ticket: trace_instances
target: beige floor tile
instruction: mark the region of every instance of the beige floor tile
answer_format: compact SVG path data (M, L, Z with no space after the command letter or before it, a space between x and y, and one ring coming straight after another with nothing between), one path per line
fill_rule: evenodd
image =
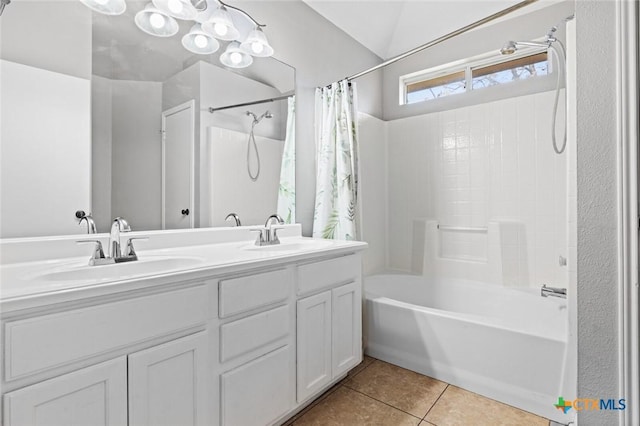
M434 425L433 424L423 420L419 425L420 426L436 426Z
M548 426L548 420L532 414L459 388L454 386L449 386L442 396L424 419L438 426L466 426L470 425L481 426Z
M302 416L296 419L292 425L297 426L403 426L417 426L421 420L350 389L341 386L334 392Z
M422 418L432 406L447 386L444 382L377 360L351 380L346 382L345 386L349 387L415 416Z
M348 372L347 377L352 377L359 373L369 366L375 359L365 355L362 362Z

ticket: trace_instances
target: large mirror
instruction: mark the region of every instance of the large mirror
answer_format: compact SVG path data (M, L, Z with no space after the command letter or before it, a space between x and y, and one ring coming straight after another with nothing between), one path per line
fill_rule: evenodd
M224 220L229 213L236 213L244 225L263 223L267 216L278 211L285 220L294 221L293 121L295 69L271 57L253 57L253 63L241 69L223 65L219 59L231 42L222 40L218 51L211 54L195 54L184 48L182 38L191 31L194 21L177 20L178 33L170 37L157 37L144 33L134 22L136 14L147 6L147 2L127 1L124 14L113 16L97 13L78 1L38 1L20 0L7 5L0 20L1 160L1 238L86 233L73 214L78 210L92 213L98 232L108 232L113 217L124 216L135 230L168 229L235 225L234 219ZM241 33L236 39L245 39L253 24L240 13L230 8L231 16ZM199 1L214 9L220 5L214 0Z

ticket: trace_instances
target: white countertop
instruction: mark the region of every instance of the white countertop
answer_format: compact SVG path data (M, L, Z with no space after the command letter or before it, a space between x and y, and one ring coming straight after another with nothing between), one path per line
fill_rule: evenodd
M228 240L228 229L221 240L211 230L201 231L219 241L211 244L202 244L202 236L192 230L187 235L197 238L196 244L188 246L188 239L175 246L159 248L146 248L142 243L138 252L139 261L99 266L88 266L89 255L44 259L40 255L22 262L14 258L0 266L0 308L3 313L55 303L59 303L120 292L173 283L177 281L192 281L215 275L220 275L250 269L273 266L297 261L343 254L364 250L368 244L361 242L329 240L318 240L297 236L299 228L290 228L294 230L284 234L294 235L281 238L281 245L258 247L251 240L247 240L247 231L238 230L237 234L242 237L242 241L218 242ZM75 246L75 239L66 238L68 244ZM155 236L167 236L155 231ZM153 243L146 247L154 247ZM84 234L85 239L91 238Z

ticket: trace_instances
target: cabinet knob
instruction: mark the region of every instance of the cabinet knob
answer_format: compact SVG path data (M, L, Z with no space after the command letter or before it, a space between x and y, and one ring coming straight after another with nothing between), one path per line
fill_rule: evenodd
M182 215L187 216L189 215L189 209L185 209L181 210Z

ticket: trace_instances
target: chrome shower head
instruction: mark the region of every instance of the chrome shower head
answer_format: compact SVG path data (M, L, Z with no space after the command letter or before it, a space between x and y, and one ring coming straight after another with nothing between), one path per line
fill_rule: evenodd
M545 42L529 41L509 41L500 49L500 53L504 55L508 55L513 54L521 47L525 46L529 47L544 48L549 48L551 44L556 39L549 39Z
M500 53L504 55L509 55L514 53L517 51L517 47L515 42L513 41L509 41L500 49Z

